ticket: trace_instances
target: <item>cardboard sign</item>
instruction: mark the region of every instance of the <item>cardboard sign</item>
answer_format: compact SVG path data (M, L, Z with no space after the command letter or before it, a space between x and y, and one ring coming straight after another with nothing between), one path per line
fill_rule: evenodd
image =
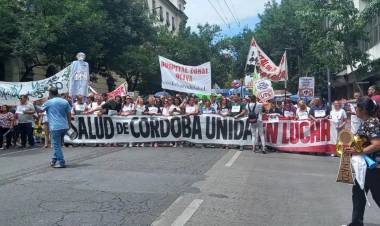
M270 100L274 98L274 91L272 87L271 81L266 79L260 79L255 82L255 86L256 96L262 101L266 101Z
M315 93L315 78L313 77L300 77L299 80L299 84L298 93L299 97L314 97Z

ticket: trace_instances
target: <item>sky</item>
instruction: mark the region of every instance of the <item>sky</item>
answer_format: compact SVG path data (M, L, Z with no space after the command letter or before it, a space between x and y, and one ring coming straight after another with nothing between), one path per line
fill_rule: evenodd
M264 8L264 4L269 0L187 0L185 12L189 18L187 25L190 26L195 30L197 25L206 23L219 25L222 29L222 35L231 36L240 33L245 27L254 28L259 21L258 14L263 12Z

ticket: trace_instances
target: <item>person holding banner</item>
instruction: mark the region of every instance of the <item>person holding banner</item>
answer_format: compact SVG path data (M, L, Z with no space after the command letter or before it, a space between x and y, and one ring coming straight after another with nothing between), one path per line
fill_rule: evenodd
M317 121L317 119L328 119L329 115L327 110L322 104L322 100L321 102L320 98L315 98L313 102L313 105L310 110L309 115L310 119L314 121Z
M229 105L228 100L227 98L223 96L221 99L218 109L218 114L225 117L230 115L231 111L231 109Z
M3 106L0 106L0 150L9 149L10 145L11 147L12 137L12 131L11 131L13 127L14 117L13 113L9 112L9 107L5 105L1 105ZM3 145L4 135L6 139L6 145L4 148Z
M161 108L158 106L157 101L153 95L152 95L148 97L148 103L145 107L144 114L147 115L154 116L161 115L162 113ZM151 146L156 148L158 147L158 143L152 143Z
M237 119L246 115L247 111L246 110L246 105L242 103L241 99L239 94L234 94L232 97L231 109L230 116L235 118L236 119Z
M144 103L144 99L140 96L139 95L136 99L135 104L135 111L136 115L143 115L144 112L146 107Z
M307 120L309 117L309 110L306 104L303 100L301 100L298 102L298 106L299 106L296 112L296 118L299 120Z
M136 112L135 107L135 103L134 105L133 100L131 96L126 96L125 101L124 100L120 115L124 116L135 115Z
M199 113L199 107L196 103L195 97L191 96L192 97L187 98L186 97L181 105L181 107L185 113L185 115L189 116L194 115L198 115Z
M103 101L103 97L100 95L96 95L95 98L95 102L92 102L90 106L89 104L89 111L88 109L87 114L91 114L98 115L102 109L102 105L106 102Z
M174 97L174 101L173 102L173 98L169 98L169 102L172 102L172 106L173 106L171 110L171 115L173 115L177 116L182 114L181 109L181 107L180 106L182 101L181 101L180 97Z
M152 96L152 95L148 97L148 103L145 107L144 114L147 115L153 115L151 116L157 115L161 115L161 113L162 113L160 108L157 104L157 102L154 96Z
M210 100L206 98L207 99L204 99L202 108L201 109L201 114L216 114L216 110L211 106L211 102Z
M117 97L111 97L107 102L102 105L102 111L98 114L101 115L106 114L109 116L117 115L121 110L122 106L122 100L120 96L115 96Z
M362 152L357 152L356 148L349 147L345 148L345 151L352 154L353 156L358 155L366 155L378 164L380 162L380 123L376 116L377 111L379 107L368 97L362 97L358 99L356 114L363 122L356 134L356 135L361 137L364 141L364 148ZM352 221L348 226L363 226L364 213L367 200L366 195L369 191L371 191L373 199L379 208L380 206L380 171L379 164L377 167L372 169L368 168L365 173L364 188L363 191L356 179L352 189L352 200L353 204Z
M295 117L296 115L296 110L297 110L293 105L290 99L285 99L283 106L282 113L283 116L288 118Z
M87 104L83 102L83 96L79 95L76 96L76 101L73 105L72 109L72 113L70 114L75 115L82 115L86 113L87 113L88 109Z

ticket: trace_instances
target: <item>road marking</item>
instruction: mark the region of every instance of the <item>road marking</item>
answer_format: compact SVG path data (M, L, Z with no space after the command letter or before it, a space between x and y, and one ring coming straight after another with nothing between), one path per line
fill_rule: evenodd
M225 165L227 167L231 167L240 155L242 153L241 151L237 151L232 157Z
M155 226L160 225L160 224L163 219L163 218L167 213L169 209L168 207L155 221L151 224L151 226ZM183 196L180 196L170 205L173 206L175 205L183 199Z
M38 149L39 148L31 148L33 149L29 149L17 151L3 154L0 155L0 157L14 154L19 153L25 152Z
M180 216L178 216L176 220L170 225L172 226L184 226L190 219L200 206L202 204L203 200L199 199L194 199L189 205L183 212Z

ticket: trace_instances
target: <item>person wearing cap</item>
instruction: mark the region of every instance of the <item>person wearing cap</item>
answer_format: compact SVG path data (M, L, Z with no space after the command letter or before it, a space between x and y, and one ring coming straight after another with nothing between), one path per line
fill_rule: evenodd
M33 116L35 112L35 109L33 104L28 102L28 96L26 95L22 95L20 99L20 103L17 105L16 110L16 115L18 122L17 128L18 132L21 136L21 148L25 148L26 146L27 139L30 146L32 147L36 144L35 143L33 135L33 126L32 128L33 120Z
M49 100L43 104L43 111L46 111L51 135L52 139L53 148L54 152L50 166L56 168L64 168L66 167L64 158L62 150L62 141L68 129L71 128L71 107L67 100L63 99L58 96L58 89L52 86L49 90Z

